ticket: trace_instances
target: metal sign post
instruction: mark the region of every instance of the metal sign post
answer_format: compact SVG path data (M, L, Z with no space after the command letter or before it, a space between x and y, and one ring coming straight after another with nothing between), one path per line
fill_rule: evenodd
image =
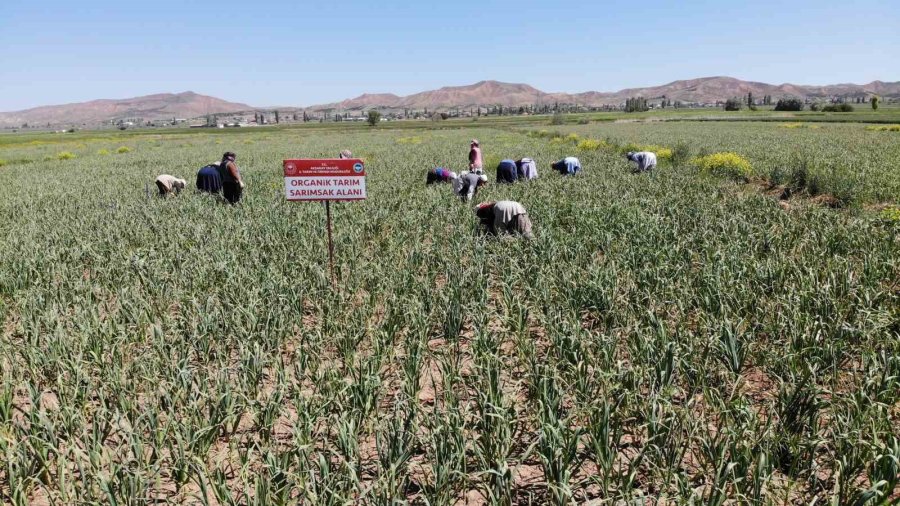
M330 270L332 287L337 288L334 264L334 249L332 233L332 220L330 206L331 200L362 200L366 199L365 170L363 161L359 159L325 159L321 160L305 159L283 160L286 198L289 201L324 201L326 210L326 222Z
M332 288L336 290L336 282L334 266L334 249L332 235L332 223L330 207L330 200L325 201L326 214L328 247L329 258L329 262L331 277Z

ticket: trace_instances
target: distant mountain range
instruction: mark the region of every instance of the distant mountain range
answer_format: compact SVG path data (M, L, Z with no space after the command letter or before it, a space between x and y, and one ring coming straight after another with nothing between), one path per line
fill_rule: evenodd
M785 96L794 96L802 98L861 97L876 95L884 97L900 97L900 82L886 83L878 80L865 85L843 84L823 86L809 86L788 84L774 85L758 82L750 82L728 77L709 77L676 81L660 86L626 89L615 92L598 92L592 91L574 94L544 92L526 84L515 84L492 81L482 81L469 86L447 87L402 97L391 94L366 94L341 102L309 107L312 111L325 110L357 110L374 108L393 109L419 109L464 108L497 105L508 107L536 104L561 103L589 106L622 105L627 98L641 96L648 99L680 101L687 103L713 103L735 97L744 97L750 91L758 98L769 95L776 99Z
M454 108L466 109L481 106L495 106L514 107L538 104L576 104L593 107L623 104L628 97L642 96L652 101L663 99L692 103L713 103L735 97L743 97L749 92L759 99L768 94L777 99L786 96L815 99L870 97L876 95L886 98L900 98L900 82L874 81L865 85L845 84L814 86L787 84L776 85L741 80L729 77L708 77L676 81L660 86L626 89L615 92L549 93L524 84L483 81L467 86L446 87L405 96L390 94L366 94L336 103L312 106L304 108L292 107L276 108L283 112L361 111L375 108L385 110L444 110ZM0 126L6 127L60 125L91 126L123 120L138 119L142 121L198 118L209 114L236 113L249 113L275 110L270 107L255 107L189 92L174 94L160 94L121 100L97 100L81 103L39 107L21 111L0 113Z
M72 104L43 106L15 112L0 112L0 126L12 126L17 127L26 124L37 127L67 125L78 126L85 125L94 126L115 121L171 119L189 119L209 114L253 110L249 105L229 102L218 98L202 95L189 91L175 94L169 93L158 94L126 99L102 99Z

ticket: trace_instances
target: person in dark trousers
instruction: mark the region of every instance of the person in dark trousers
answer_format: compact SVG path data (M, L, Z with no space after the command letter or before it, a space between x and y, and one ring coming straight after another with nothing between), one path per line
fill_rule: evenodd
M198 171L196 179L196 187L198 191L202 193L219 194L222 190L222 179L219 170L219 163L215 162L205 166Z
M521 235L528 239L533 239L532 224L525 209L520 203L513 201L499 201L497 202L486 202L478 205L475 209L476 214L482 226L491 234L498 235L506 233L516 235Z
M556 171L565 176L577 175L582 169L579 159L575 157L569 156L552 164L552 168Z
M655 153L644 151L642 152L629 152L625 155L628 160L634 162L636 165L633 171L634 173L649 172L656 168L657 162L657 157Z
M486 184L488 179L486 175L472 172L463 172L457 179L453 180L453 190L455 194L465 201L470 201L477 192L478 188Z
M426 185L430 185L438 183L444 183L453 181L458 177L456 173L442 167L438 167L428 171L426 179Z
M235 162L236 156L234 152L225 152L219 167L219 171L222 181L223 196L229 203L234 204L238 203L242 197L243 189L245 185Z
M155 180L159 193L159 197L165 197L172 193L177 194L186 187L186 180L166 174L162 174Z
M508 160L502 160L497 167L497 184L506 184L515 183L518 179L517 167L515 161L506 159Z

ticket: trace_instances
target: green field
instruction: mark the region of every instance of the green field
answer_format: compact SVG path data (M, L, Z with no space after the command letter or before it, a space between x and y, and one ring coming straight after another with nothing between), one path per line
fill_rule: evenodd
M900 133L867 131L864 123L817 123L821 128L786 128L774 121L617 123L586 116L584 124L549 125L546 117L523 120L397 124L371 129L361 126L0 136L0 329L0 502L14 504L147 503L238 504L625 504L888 504L900 494L900 209ZM440 164L461 171L471 137L480 138L489 165L507 157L535 157L541 179L508 187L486 186L476 200L512 199L524 203L535 225L535 241L484 237L470 206L452 197L448 187L424 187L425 170ZM322 205L284 202L281 159L334 156L345 147L367 161L369 199L333 205L339 289L330 289ZM246 199L236 208L190 192L165 200L146 194L160 172L187 178L227 150L234 151L247 183ZM630 144L682 147L683 155L649 175L634 175L620 152ZM700 173L690 161L697 155L732 150L753 163L753 177L738 179ZM572 179L550 173L549 163L569 153L581 157L585 173ZM797 184L792 198L780 202L772 189ZM604 140L603 148L578 149L584 139ZM821 195L834 196L840 209L820 205Z

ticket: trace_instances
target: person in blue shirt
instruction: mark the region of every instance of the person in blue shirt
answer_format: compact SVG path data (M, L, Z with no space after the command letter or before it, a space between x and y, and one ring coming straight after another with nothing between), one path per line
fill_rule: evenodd
M451 182L458 177L456 173L442 167L438 167L428 171L426 179L426 185L430 185L438 183L442 183Z
M582 168L578 158L570 156L552 164L552 168L564 175L574 175L580 172Z
M222 179L219 170L219 162L215 162L205 166L198 171L196 179L196 187L199 192L204 193L219 194L222 190Z
M507 159L501 161L497 168L497 183L500 184L514 183L518 180L518 176L516 163L512 160Z

